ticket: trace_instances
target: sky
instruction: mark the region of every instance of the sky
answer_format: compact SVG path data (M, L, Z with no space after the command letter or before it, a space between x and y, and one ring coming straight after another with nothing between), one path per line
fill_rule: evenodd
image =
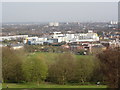
M1 0L1 2L116 2L120 1L120 0Z
M112 21L117 21L118 17L118 3L116 2L3 2L2 5L2 22L71 22L75 21L82 22L91 22L107 21L105 22L109 21L114 20Z

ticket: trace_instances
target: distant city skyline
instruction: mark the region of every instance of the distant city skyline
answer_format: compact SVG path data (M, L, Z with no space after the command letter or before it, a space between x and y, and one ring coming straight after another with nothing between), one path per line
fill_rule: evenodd
M3 3L2 4L2 20L3 24L5 22L107 22L112 20L113 21L117 21L118 19L118 3L116 2L55 2L37 2L17 2L5 2Z

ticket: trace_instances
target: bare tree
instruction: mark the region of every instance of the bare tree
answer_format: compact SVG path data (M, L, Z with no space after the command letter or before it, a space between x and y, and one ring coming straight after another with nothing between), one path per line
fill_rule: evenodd
M114 48L116 49L111 49L107 50L102 53L98 54L98 58L99 58L102 64L101 65L103 72L106 77L106 80L109 88L120 88L120 48Z

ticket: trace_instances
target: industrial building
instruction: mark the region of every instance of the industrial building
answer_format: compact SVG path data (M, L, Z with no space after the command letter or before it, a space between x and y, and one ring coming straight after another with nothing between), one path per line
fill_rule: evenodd
M58 42L65 42L69 43L74 42L90 42L99 41L99 37L98 37L97 33L95 33L91 30L89 30L88 33L82 33L68 34L63 34L60 32L54 32L52 36L51 34L51 37L54 38L58 39Z
M28 37L28 38L27 41L28 39L28 44L33 45L43 44L42 45L45 43L59 43L64 42L68 43L77 42L92 42L99 41L99 38L96 32L95 34L93 31L89 30L88 33L82 33L68 34L64 34L60 32L53 32L53 34L51 35L46 36L48 37L40 37L42 38L34 37Z
M9 40L15 40L21 38L25 39L28 38L28 35L17 35L13 36L2 36L0 37L0 41Z

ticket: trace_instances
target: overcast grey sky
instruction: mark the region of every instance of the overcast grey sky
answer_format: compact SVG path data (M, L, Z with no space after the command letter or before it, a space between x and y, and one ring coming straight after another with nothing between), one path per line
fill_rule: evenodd
M3 22L55 22L53 21L64 22L77 21L81 22L92 21L104 21L117 20L118 18L118 3L116 2L83 2L65 2L55 2L57 3L51 2L45 2L47 3L40 2L36 3L38 2L19 2L20 3L10 2L12 3L6 2L5 4L5 1L2 5L2 16Z

